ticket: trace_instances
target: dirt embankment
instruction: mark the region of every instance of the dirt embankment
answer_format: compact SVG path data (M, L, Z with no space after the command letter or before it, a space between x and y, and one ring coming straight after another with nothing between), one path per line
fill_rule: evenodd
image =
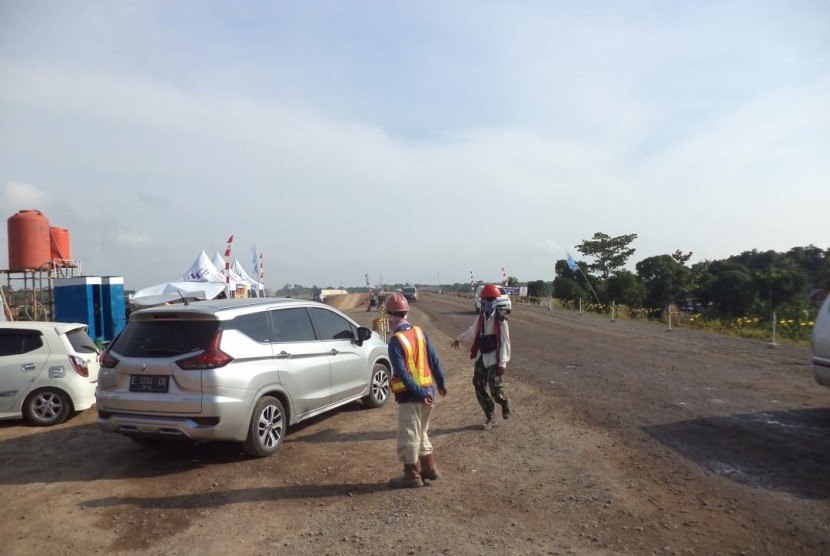
M360 308L368 308L370 297L368 293L359 293L357 294L344 294L328 296L325 300L326 304L342 311L348 312Z

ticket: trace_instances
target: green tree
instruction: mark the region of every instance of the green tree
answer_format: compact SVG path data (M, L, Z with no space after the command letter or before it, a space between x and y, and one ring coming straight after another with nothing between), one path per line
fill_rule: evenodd
M596 258L595 262L587 266L592 270L600 274L603 285L603 291L607 291L609 277L613 272L624 267L627 261L636 250L628 246L637 238L637 234L629 234L615 237L611 237L606 234L598 232L593 235L592 240L583 240L576 248L580 253Z
M592 295L576 281L573 278L561 276L557 276L554 280L553 285L554 297L566 300L590 299Z
M549 296L547 283L543 280L535 280L533 281L529 281L527 285L527 295L530 297L545 297Z
M818 285L822 271L828 264L830 257L830 249L825 251L811 244L805 247L792 247L785 255L795 263L798 267L804 271L809 281L810 288L822 287Z
M674 255L662 255L646 258L636 264L637 275L643 284L645 291L645 306L653 308L660 308L665 307L672 302L676 295L686 291L691 273L689 269L682 264L680 260L686 261L689 257L677 257L676 251Z
M819 270L817 274L816 281L814 285L815 288L819 288L825 291L825 292L830 291L830 255L824 261L822 266Z
M681 250L676 250L671 256L672 259L681 264L685 265L694 253L690 252L684 254Z
M757 284L750 269L739 263L731 261L713 261L709 268L711 275L705 282L705 289L701 293L703 298L711 302L715 313L722 316L729 316L734 317L747 315L755 304L758 297Z
M790 260L786 260L786 262L773 264L769 268L756 272L756 278L759 288L759 294L769 306L770 310L775 310L784 303L796 303L807 299L807 288L808 280L807 275Z
M807 300L809 278L807 272L796 263L793 257L772 250L764 251L751 250L743 252L739 255L729 257L728 261L737 262L750 269L755 280L761 306L757 310L775 310L783 304L801 304Z
M609 278L608 285L608 294L609 298L617 303L626 305L633 308L638 308L642 307L645 296L645 289L637 276L629 271L622 270L615 273L615 275Z

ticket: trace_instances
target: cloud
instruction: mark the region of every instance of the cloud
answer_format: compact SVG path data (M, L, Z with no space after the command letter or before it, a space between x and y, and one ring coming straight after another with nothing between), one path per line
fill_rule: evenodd
M116 230L110 233L109 237L115 246L133 249L142 249L153 245L153 240L149 235L139 232L123 230Z
M3 205L11 207L21 207L21 209L37 209L39 210L48 208L49 202L49 197L41 190L35 186L30 184L17 182L11 182L6 185L3 192Z

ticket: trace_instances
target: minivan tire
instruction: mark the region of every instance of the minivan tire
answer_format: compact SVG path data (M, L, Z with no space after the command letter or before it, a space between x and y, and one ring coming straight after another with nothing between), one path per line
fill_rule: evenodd
M383 363L375 363L372 372L372 377L369 387L369 392L362 400L365 405L370 408L378 408L384 405L390 394L391 390L389 369Z
M277 398L270 396L265 396L256 403L252 414L247 437L242 446L245 453L254 457L266 457L276 452L282 444L287 428L287 416L283 405Z

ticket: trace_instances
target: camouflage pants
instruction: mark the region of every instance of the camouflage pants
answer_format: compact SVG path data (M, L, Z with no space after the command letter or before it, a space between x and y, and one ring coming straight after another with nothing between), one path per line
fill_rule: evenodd
M509 401L506 392L506 384L502 377L497 374L497 365L493 365L489 367L484 366L480 357L475 361L473 380L477 401L484 411L486 415L491 416L494 411L496 402L503 406Z

